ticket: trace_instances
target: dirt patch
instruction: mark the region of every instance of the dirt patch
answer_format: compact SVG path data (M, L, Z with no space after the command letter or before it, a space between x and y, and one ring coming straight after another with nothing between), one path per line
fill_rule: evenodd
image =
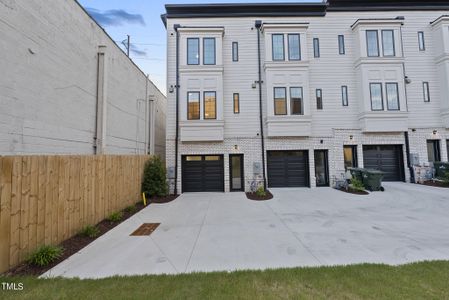
M341 189L337 189L339 190L346 193L358 195L366 195L370 194L366 191L362 191L354 189L350 187L349 187L347 191L344 187L339 188Z
M264 201L269 200L273 198L273 196L270 191L267 190L266 192L266 196L265 197L261 197L256 194L257 193L247 192L246 194L247 198L251 200L260 201Z
M437 181L429 180L430 181L425 181L423 184L423 185L436 187L445 188L449 188L449 184L445 183L441 181Z
M174 200L180 196L178 195L167 195L169 196L161 197L151 197L147 198L150 204L153 203L161 204L170 202Z
M107 220L102 221L96 225L99 231L99 235L94 238L87 237L79 234L68 239L62 242L59 246L63 247L64 249L63 255L60 258L49 265L44 267L40 267L26 263L23 263L15 268L3 274L9 276L38 276L44 273L52 268L72 255L76 253L101 236L138 212L144 208L144 204L140 202L135 204L135 209L131 210L125 209L122 211L123 217L121 221L117 222L111 222Z

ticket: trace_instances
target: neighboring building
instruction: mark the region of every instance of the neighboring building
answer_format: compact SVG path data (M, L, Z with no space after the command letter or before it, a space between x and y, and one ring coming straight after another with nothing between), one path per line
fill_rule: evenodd
M166 14L162 16L167 29L168 57L168 83L167 164L172 185L177 176L177 191L219 191L248 190L254 181L263 181L264 173L269 187L305 187L328 186L345 171L345 167L354 166L380 169L386 172L385 181L411 181L411 164L448 159L449 119L449 3L445 1L332 0L326 3L220 4L166 5Z
M151 152L165 157L165 122L166 98L136 65L132 62L106 33L82 8L76 1L69 0L65 1L13 0L0 3L0 47L1 51L0 66L2 73L0 80L0 155L35 154L142 154Z

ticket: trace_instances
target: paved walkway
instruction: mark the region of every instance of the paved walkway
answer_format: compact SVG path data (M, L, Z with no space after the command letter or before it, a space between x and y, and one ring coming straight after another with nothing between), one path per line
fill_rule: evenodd
M79 252L43 275L88 278L98 278L117 275L158 274L167 273L171 274L202 271L228 271L240 269L258 269L303 266L338 265L360 263L377 263L400 264L424 260L449 259L449 190L401 183L386 183L386 192L373 193L368 196L349 195L329 188L309 189L272 189L275 199L264 202L248 201L243 193L198 193L184 194L170 204L153 204L118 226ZM128 236L139 226L144 223L162 223L152 235L145 237Z

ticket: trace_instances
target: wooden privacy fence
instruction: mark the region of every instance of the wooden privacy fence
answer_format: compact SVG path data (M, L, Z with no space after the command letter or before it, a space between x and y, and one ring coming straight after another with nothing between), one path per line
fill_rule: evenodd
M149 157L145 155L135 156L91 155L93 156L10 156L0 157L0 273L6 271L27 259L30 253L42 245L55 245L77 234L84 226L96 224L112 213L137 202L140 198L140 190L144 164Z

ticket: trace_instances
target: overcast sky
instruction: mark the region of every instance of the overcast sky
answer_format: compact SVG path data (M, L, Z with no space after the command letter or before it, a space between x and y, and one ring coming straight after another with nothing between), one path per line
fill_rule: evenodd
M165 28L160 18L161 14L165 13L164 5L168 3L172 4L185 3L210 3L275 2L321 2L319 1L284 0L280 1L249 0L241 1L235 0L231 1L223 0L170 0L166 1L162 0L82 0L78 0L81 5L99 22L112 38L119 43L127 38L128 33L131 37L131 44L132 44L130 56L134 61L145 73L149 74L151 79L164 94L166 91L166 44Z

